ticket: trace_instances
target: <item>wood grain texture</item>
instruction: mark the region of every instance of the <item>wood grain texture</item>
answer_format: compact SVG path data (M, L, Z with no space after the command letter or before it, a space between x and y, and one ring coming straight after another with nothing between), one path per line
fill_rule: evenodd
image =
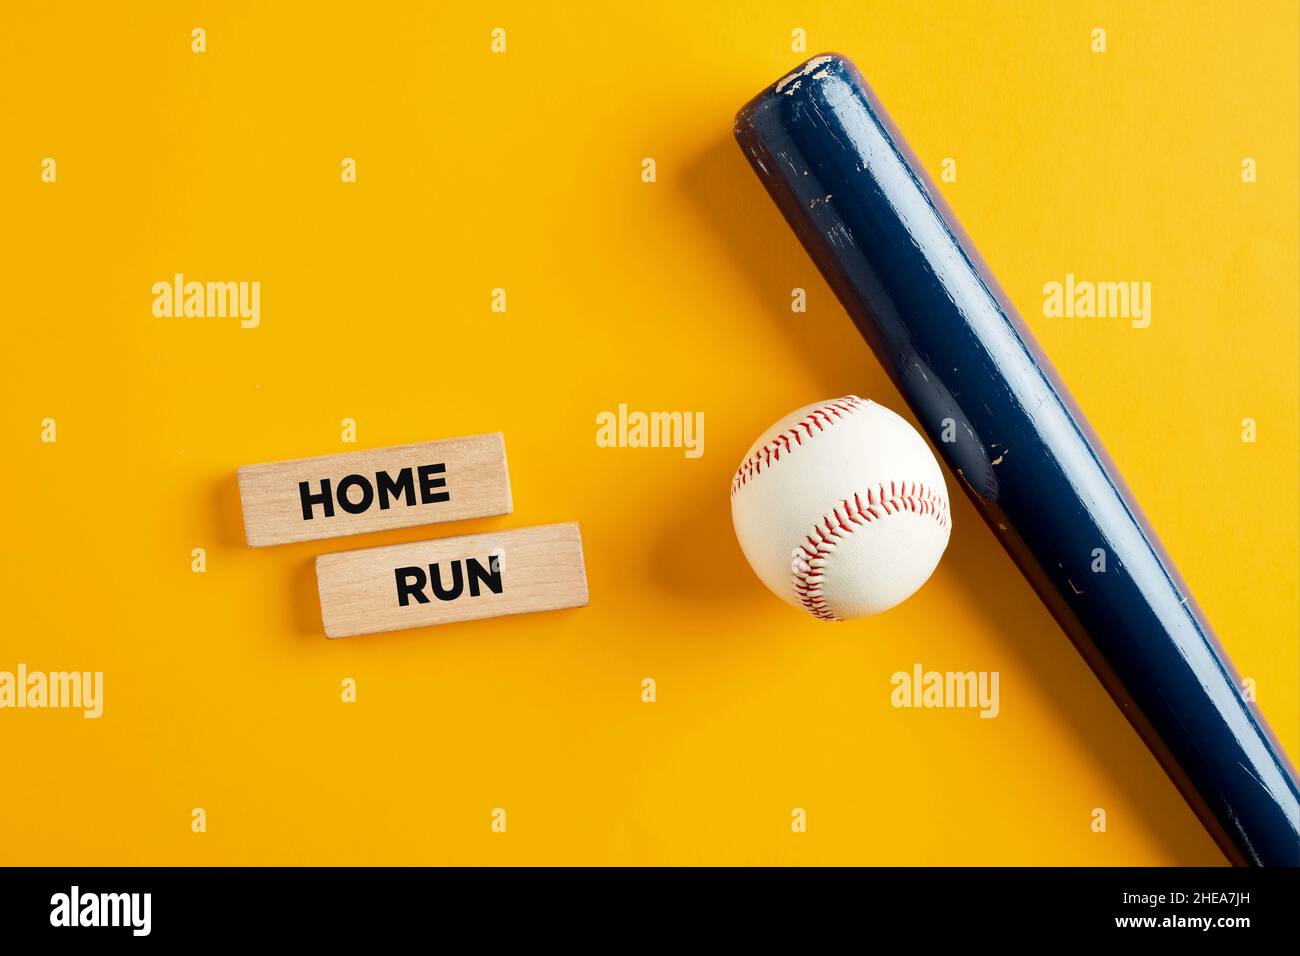
M566 523L320 555L315 564L325 634L331 638L547 610L586 606L588 594L579 524Z
M477 517L508 514L513 508L502 434L494 433L437 441L240 467L238 477L247 543L251 548ZM330 494L327 501L324 495L326 481ZM305 503L302 482L307 484Z

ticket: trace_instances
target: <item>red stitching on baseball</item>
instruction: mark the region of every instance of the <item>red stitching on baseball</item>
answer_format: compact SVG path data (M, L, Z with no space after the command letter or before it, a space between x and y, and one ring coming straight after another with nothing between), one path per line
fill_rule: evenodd
M948 507L945 498L921 482L892 482L867 490L865 503L860 493L855 493L851 500L845 500L817 523L796 550L792 563L792 583L801 605L816 618L829 621L840 620L828 605L822 592L827 562L836 547L843 539L863 526L904 510L920 515L931 515L944 528L949 527Z
M784 431L775 436L758 449L741 464L733 478L731 493L733 497L741 486L780 459L783 450L788 454L792 449L791 442L799 446L806 437L811 437L851 412L870 403L854 395L850 395L831 401L816 409Z

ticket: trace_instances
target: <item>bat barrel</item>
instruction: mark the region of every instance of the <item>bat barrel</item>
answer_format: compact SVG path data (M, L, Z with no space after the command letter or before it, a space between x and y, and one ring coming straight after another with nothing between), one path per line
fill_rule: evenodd
M1078 407L856 67L842 56L816 56L756 97L736 116L735 135L749 162L983 517L1231 861L1238 864L1293 865L1300 863L1300 792L1294 770L1257 709L1244 699L1237 676L1211 629Z

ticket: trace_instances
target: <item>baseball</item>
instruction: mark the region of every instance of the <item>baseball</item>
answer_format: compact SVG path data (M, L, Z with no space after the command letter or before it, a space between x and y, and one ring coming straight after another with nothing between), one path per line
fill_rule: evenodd
M948 543L951 527L948 494L939 466L924 438L897 414L871 401L852 395L799 408L770 427L751 447L733 478L731 493L733 523L742 551L759 578L776 596L824 621L845 620L886 611L915 593L931 575Z

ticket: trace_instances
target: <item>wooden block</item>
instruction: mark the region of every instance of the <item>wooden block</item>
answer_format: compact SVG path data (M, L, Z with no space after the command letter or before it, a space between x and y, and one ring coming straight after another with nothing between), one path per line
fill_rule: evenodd
M511 513L512 502L502 434L494 433L438 441L240 467L238 477L247 543L251 548L477 517Z
M579 525L573 522L320 555L315 561L324 630L332 638L530 612L586 606L588 595Z

